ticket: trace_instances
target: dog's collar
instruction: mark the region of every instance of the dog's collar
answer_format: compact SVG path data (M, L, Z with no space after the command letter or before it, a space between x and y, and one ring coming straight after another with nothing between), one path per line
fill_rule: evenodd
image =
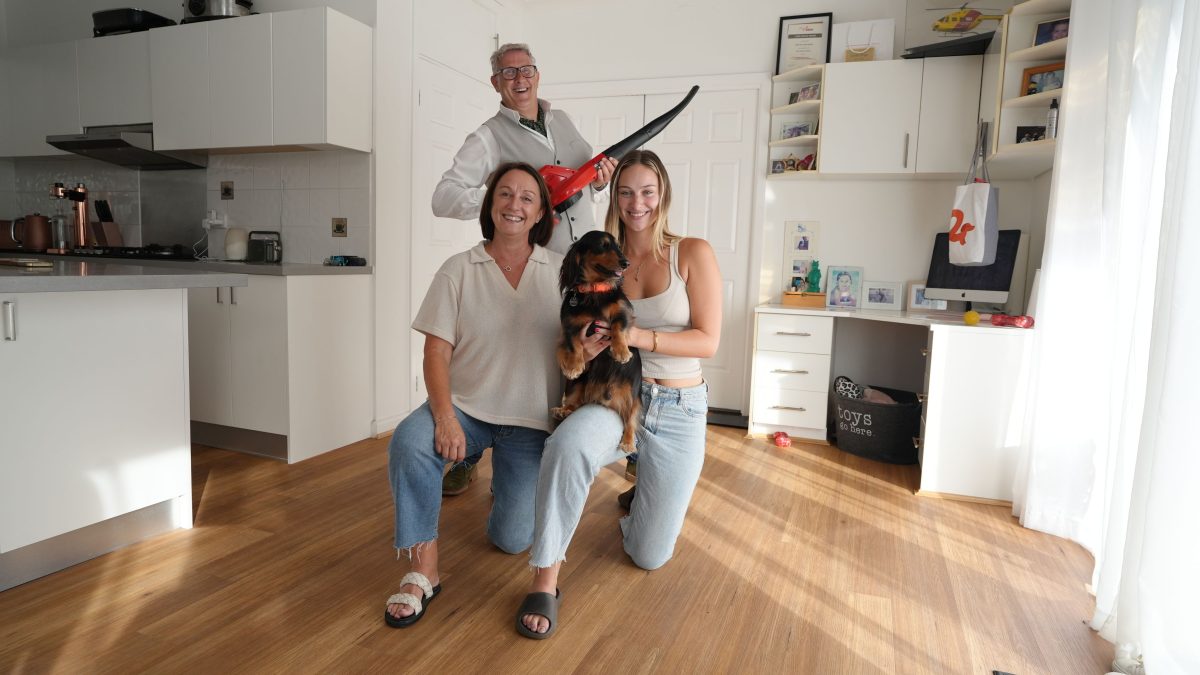
M573 290L579 293L604 293L612 291L615 287L611 284L606 282L597 282L599 283L584 284L576 286Z

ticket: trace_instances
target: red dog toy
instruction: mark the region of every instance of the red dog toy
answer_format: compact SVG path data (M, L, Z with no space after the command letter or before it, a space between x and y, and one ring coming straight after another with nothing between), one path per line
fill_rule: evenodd
M789 435L785 432L781 431L776 431L773 436L775 446L782 448L791 446L791 440Z

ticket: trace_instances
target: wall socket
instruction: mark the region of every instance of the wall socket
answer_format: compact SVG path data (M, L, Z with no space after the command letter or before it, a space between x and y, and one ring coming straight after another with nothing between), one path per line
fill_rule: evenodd
M220 200L230 200L234 199L234 181L220 181Z
M347 237L348 219L343 217L334 217L332 220L332 237Z

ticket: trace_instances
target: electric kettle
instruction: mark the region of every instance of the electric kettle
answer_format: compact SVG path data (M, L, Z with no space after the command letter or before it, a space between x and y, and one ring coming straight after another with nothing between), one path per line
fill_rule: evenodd
M17 219L11 223L9 233L12 240L22 249L34 251L44 251L52 246L52 232L49 217L35 213Z

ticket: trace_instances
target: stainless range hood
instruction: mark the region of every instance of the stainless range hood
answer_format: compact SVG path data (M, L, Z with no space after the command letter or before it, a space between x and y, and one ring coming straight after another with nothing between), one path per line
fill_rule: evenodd
M205 168L207 164L207 155L189 151L154 151L153 146L152 124L137 125L93 127L86 128L84 134L51 135L45 139L48 144L66 151L126 167L147 170L172 170Z

